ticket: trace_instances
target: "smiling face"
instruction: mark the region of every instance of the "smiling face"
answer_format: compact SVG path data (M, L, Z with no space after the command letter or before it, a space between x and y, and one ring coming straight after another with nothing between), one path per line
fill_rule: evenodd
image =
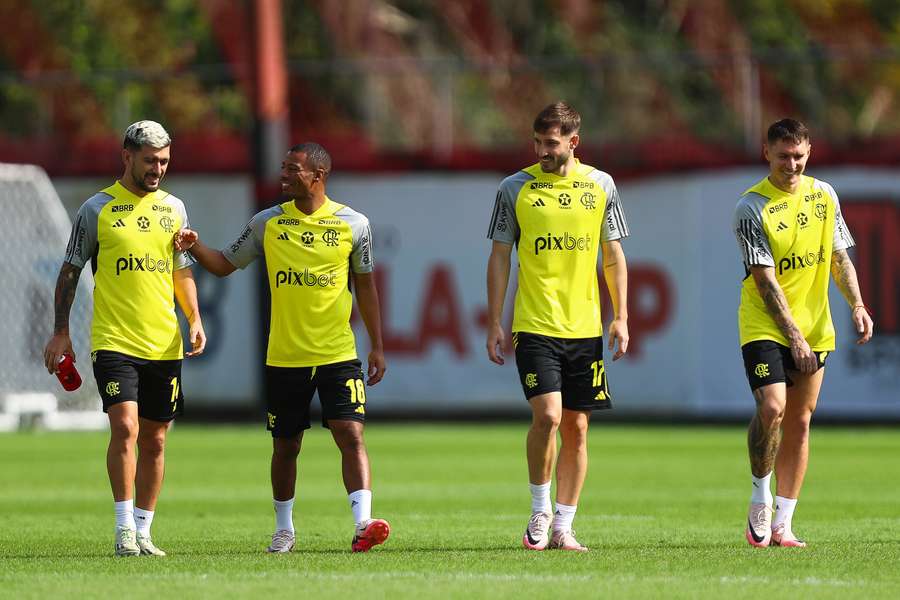
M542 171L549 173L559 173L563 166L572 158L574 150L578 145L579 139L577 131L567 135L562 134L558 125L541 132L534 131L534 148L540 164Z
M123 182L127 188L139 195L155 192L158 188L166 172L170 159L170 145L163 148L154 148L145 144L136 150L123 149L123 160L125 164L125 172L123 178Z
M320 172L309 168L306 158L306 154L302 152L288 152L282 163L280 181L283 195L297 199L304 199L312 196L312 187L319 180Z
M811 147L809 141L805 139L799 142L786 138L770 143L766 143L764 147L764 155L770 166L770 172L769 179L775 187L788 192L794 192L799 185L801 177L804 171L811 152Z

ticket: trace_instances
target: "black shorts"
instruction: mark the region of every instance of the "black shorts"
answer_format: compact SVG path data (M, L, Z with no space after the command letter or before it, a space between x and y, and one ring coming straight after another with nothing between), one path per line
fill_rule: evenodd
M562 406L567 409L583 411L609 409L612 405L603 359L603 337L571 339L559 338L523 332L513 332L513 338L517 366L523 391L527 399L542 394L559 391L562 395Z
M282 367L266 366L267 400L267 428L275 438L294 437L303 430L310 428L310 406L314 393L318 391L322 412L322 425L327 428L329 420L349 420L365 422L366 389L360 360L355 359L316 367Z
M166 360L152 360L135 357L109 350L98 350L91 354L94 374L103 404L103 411L108 412L110 406L125 401L136 401L138 405L138 413L140 417L161 422L167 422L182 414L184 401L181 385L182 359Z
M786 371L799 371L789 348L771 340L760 340L747 343L741 348L746 373L751 389L755 390L763 386L784 381L789 388L793 383ZM817 363L817 369L824 367L829 351L819 351L815 352Z

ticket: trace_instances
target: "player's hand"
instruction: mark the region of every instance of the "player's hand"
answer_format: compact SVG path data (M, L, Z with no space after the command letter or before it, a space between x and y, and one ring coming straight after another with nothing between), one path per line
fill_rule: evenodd
M800 336L799 339L792 341L790 348L795 364L800 372L807 374L815 373L818 367L818 363L815 354L811 349L807 341Z
M505 335L502 326L498 324L489 325L486 344L489 359L500 366L505 363L503 352L503 348L505 344Z
M618 341L618 347L613 356L613 361L616 361L627 353L629 341L629 336L627 320L621 319L615 319L609 324L608 339L608 348L611 352L614 348L615 342Z
M193 246L199 239L199 235L196 231L182 227L174 236L174 246L177 251L186 251L193 247Z
M75 358L75 353L73 349L70 336L66 333L59 333L52 336L45 348L44 353L44 360L45 366L50 374L55 374L58 370L58 365L62 356L67 353L71 355L74 362Z
M372 386L381 381L386 371L386 364L383 351L372 349L368 356L367 385Z
M869 342L872 337L874 329L874 323L865 306L858 306L853 308L852 313L852 318L856 329L860 336L857 341L857 344L861 345Z
M189 340L192 346L192 350L185 353L185 356L189 358L201 355L204 351L207 340L205 332L202 325L202 321L198 318L194 322L190 324L189 336Z

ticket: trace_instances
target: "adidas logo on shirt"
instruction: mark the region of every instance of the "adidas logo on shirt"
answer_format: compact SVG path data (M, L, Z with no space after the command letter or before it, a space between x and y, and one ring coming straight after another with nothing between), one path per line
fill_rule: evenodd
M277 239L282 240L289 240L289 237L287 232L284 232L277 236Z
M121 219L117 219L112 226L113 228L117 228L124 227L125 225L124 221Z
M788 227L787 225L780 221L777 227L776 228L777 231L783 231L787 229Z
M545 206L545 204L543 200L539 198L531 205L534 207L541 207Z

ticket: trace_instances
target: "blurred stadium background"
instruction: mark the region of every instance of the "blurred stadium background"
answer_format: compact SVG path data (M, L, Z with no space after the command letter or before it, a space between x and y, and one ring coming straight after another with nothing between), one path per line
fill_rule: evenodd
M335 166L328 193L370 216L374 230L390 371L371 395L372 417L527 415L512 364L500 368L487 362L484 350L484 269L490 243L484 239L497 184L503 176L533 162L530 127L534 114L551 100L566 99L583 114L581 159L611 173L618 183L633 235L625 244L630 266L632 352L609 369L618 418L744 420L753 407L740 364L735 318L742 268L729 227L738 195L766 173L759 149L766 124L787 115L806 121L814 135L809 173L834 183L858 246L855 255L864 296L875 313L877 335L871 345L857 349L843 299L833 290L832 303L839 339L819 406L821 419L898 421L900 411L900 3L885 0L697 1L484 0L226 1L3 0L0 4L4 33L0 38L0 162L35 164L46 170L69 215L91 194L120 175L121 131L137 119L158 119L174 134L173 157L165 188L185 200L192 222L209 244L222 247L235 237L251 214L275 201L272 183L285 148L311 139L331 150ZM210 339L206 354L184 364L190 418L259 418L267 300L257 268L218 281L197 268L204 320ZM55 239L42 258L25 258L19 240L6 249L4 319L11 336L4 352L26 353L35 365L52 326L52 291L64 244ZM23 391L21 369L3 360L0 392L58 391L56 380L45 376ZM87 357L84 340L75 350Z
M895 0L97 0L0 0L0 332L0 429L26 429L0 436L0 598L129 597L227 598L316 594L322 597L515 598L541 591L587 598L756 598L772 589L803 598L900 598L899 462L900 372L900 3ZM164 188L181 197L207 244L230 244L254 212L276 201L274 179L289 144L317 140L331 151L335 166L328 193L371 217L389 371L369 395L369 418L419 423L378 423L367 429L378 515L392 521L390 543L362 557L347 552L351 522L339 476L339 455L318 426L305 438L295 519L299 544L290 557L263 553L272 524L261 384L269 299L259 265L220 281L195 268L209 344L205 356L184 362L187 413L167 442L167 472L153 538L171 554L164 560L114 561L103 431L44 434L29 428L105 427L88 365L91 278L84 273L73 313L83 393L66 395L41 366L41 353L53 325L53 291L71 217L84 200L119 177L122 130L136 119L158 119L173 135L172 161ZM528 415L511 360L502 368L488 362L484 351L485 267L490 245L485 235L500 178L533 162L530 125L537 110L556 99L566 99L583 114L581 159L614 175L633 234L624 244L629 261L631 353L608 368L617 410L596 417L590 433L591 465L575 525L590 554L524 552L519 541L528 507L522 444ZM742 538L748 484L744 429L752 408L738 349L736 313L743 270L730 227L738 195L767 173L759 151L767 123L786 115L806 121L814 134L809 174L833 182L858 245L854 255L864 296L876 317L876 338L859 349L842 298L831 290L839 349L830 359L816 421L890 423L890 427L818 427L798 524L811 546L801 552L752 550ZM246 421L236 426L191 425L224 420ZM609 420L654 421L607 426Z

